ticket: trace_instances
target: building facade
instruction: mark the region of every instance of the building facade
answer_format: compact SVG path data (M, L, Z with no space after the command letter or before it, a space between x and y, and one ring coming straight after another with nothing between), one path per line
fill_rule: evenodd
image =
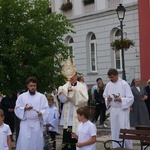
M138 4L139 12L138 10L139 14L139 27L140 43L140 63L141 77L144 84L149 78L150 80L150 71L149 67L150 53L150 44L149 46L150 38L150 29L149 31L150 25L150 0L145 0L143 4L143 1L141 0L139 0Z
M87 85L91 85L95 84L98 77L101 77L106 84L109 81L107 76L107 72L109 68L115 68L119 71L119 76L122 77L122 62L121 51L115 51L111 49L110 43L116 39L121 38L120 26L120 22L118 19L116 11L117 6L121 3L126 9L125 17L123 21L123 34L124 38L129 38L135 42L135 46L130 48L124 52L125 62L125 67L127 82L128 80L129 84L134 77L141 77L140 62L139 34L138 1L136 0L91 0L92 3L84 5L82 0L51 0L52 6L52 11L55 12L62 13L70 20L74 27L75 34L71 33L65 36L64 40L67 45L71 47L70 54L74 56L73 61L76 67L77 71L83 74L85 81ZM67 11L63 11L60 9L63 3L64 4L68 2L72 2L72 9Z

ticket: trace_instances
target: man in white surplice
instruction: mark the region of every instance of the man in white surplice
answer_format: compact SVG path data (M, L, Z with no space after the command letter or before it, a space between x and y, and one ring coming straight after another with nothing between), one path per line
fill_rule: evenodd
M73 131L71 132L76 132L78 125L79 121L78 123L77 115L76 111L79 107L87 105L88 97L87 89L85 85L82 83L77 81L78 75L77 77L77 73L75 73L75 75L64 85L60 87L59 86L58 92L58 96L59 100L63 103L63 108L61 118L60 125L63 125L63 144L65 144L65 147L62 149L66 150L68 149L68 145L66 144L71 143L73 144L70 144L69 145L71 145L71 150L75 150L76 148L75 144L76 140L76 139L71 138L71 133L69 130Z
M130 107L132 104L134 100L133 93L132 95L131 89L128 83L120 78L118 76L118 71L115 69L109 69L108 73L107 74L110 80L110 81L106 86L103 95L105 99L106 107L108 108L110 105L110 118L111 130L112 140L119 140L119 133L121 128L124 129L128 129L130 128L129 115L130 111ZM128 140L125 140L125 147L128 148L132 148L132 141ZM113 142L113 148L119 147L119 145L117 143Z
M42 150L43 148L43 122L45 121L49 114L49 110L48 103L46 97L42 94L36 91L37 81L38 80L34 77L29 77L26 82L27 83L28 91L20 95L19 96L16 102L15 111L16 116L21 120L20 124L20 128L18 140L17 141L16 150Z

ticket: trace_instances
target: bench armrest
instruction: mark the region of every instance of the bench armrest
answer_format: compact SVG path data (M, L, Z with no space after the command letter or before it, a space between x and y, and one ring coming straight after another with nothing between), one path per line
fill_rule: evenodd
M114 142L118 143L118 147L119 146L122 148L123 139L122 141L110 140L108 140L104 142L104 147L106 150L110 150L112 148L108 147L111 145L108 146L108 143L113 142Z

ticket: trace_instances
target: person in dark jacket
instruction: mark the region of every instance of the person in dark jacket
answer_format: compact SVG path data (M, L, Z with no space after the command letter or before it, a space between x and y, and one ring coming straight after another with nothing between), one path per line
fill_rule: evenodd
M150 118L150 78L147 82L147 86L145 88L146 91L148 95L147 101L146 99L145 103L146 103L149 115L149 120Z
M0 92L0 110L1 108L1 101L3 97L3 95L1 91Z
M103 95L104 89L104 85L102 80L100 81L101 80L97 80L97 88L94 92L94 98L96 103L95 116L95 122L97 121L99 116L100 116L100 125L104 124L103 125L103 127L107 127L106 123L105 125L106 115L106 108L105 101Z
M13 140L12 136L14 132L14 124L15 124L14 120L15 114L14 116L14 111L16 99L16 96L14 94L10 93L9 92L8 96L7 96L3 98L2 97L1 103L1 107L4 112L5 116L4 123L8 124L10 127L12 133L11 138L12 142Z

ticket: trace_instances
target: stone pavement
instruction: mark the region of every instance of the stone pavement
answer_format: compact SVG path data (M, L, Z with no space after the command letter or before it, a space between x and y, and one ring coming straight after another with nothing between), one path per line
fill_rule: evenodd
M109 122L108 120L107 122L107 126L109 127L105 128L103 127L97 124L96 123L97 131L97 137L96 146L96 150L105 150L103 142L104 143L106 141L111 139L110 127ZM55 150L61 150L62 137L62 133L63 131L62 126L59 126L59 131L60 135L57 135L56 137L56 141L57 149ZM133 141L133 148L136 150L140 150L140 145L139 141ZM13 142L13 146L14 146L13 150L15 150L15 142ZM150 148L146 149L149 150L150 150ZM15 137L14 138L15 140ZM110 144L111 146L111 143Z
M97 131L97 137L96 146L96 150L105 150L103 142L104 143L106 141L111 139L110 127L109 122L109 120L107 123L108 127L106 128L103 127L97 124L96 123ZM60 150L62 139L62 128L63 127L59 126L60 135L58 136L57 137L56 144L57 142L57 150ZM136 141L133 141L133 148L136 150L140 150L140 142ZM149 150L150 150L150 148L146 149ZM110 145L111 147L111 142Z

